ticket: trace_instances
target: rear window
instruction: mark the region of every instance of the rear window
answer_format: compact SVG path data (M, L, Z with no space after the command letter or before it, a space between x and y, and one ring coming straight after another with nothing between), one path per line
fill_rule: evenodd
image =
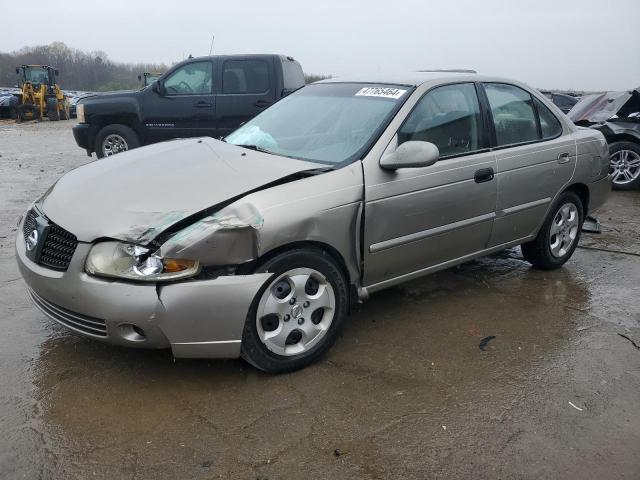
M490 106L495 127L497 146L503 146L539 140L534 107L531 95L523 89L509 84L493 83L486 83L485 88Z
M287 58L283 58L281 61L283 73L283 86L286 91L291 91L299 88L305 85L304 73L300 65L297 61Z
M267 62L260 60L228 60L224 62L223 71L223 83L222 87L223 93L229 94L265 93L269 88L269 71Z

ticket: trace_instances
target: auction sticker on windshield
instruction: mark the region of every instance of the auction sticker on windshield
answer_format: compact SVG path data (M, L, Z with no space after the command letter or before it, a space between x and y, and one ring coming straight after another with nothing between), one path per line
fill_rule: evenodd
M397 99L401 97L407 90L403 89L382 87L365 87L358 91L355 95L356 96L382 97L385 98Z

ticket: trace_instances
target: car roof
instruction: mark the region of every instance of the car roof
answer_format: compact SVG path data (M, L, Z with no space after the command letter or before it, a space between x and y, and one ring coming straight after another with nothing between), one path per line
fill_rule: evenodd
M369 75L362 74L355 76L334 77L322 80L315 83L363 83L386 84L410 86L416 87L426 83L439 83L460 82L465 81L472 82L481 81L504 82L519 85L523 83L508 79L497 77L491 77L463 71L444 71L420 71L403 73L383 74L378 73Z

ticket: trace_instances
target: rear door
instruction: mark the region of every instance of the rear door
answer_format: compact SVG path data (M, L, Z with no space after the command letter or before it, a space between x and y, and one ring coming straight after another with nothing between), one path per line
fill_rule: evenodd
M576 162L576 150L575 141L569 132L563 132L562 124L541 101L519 86L503 83L485 83L484 88L490 109L495 135L494 141L497 164L497 184L498 190L496 218L489 246L497 246L528 237L540 226L553 198L572 177Z
M219 80L220 86L217 97L217 114L218 136L225 136L272 104L276 101L275 88L276 78L274 68L274 59L270 57L235 57L229 58L221 58L219 62Z
M181 65L161 79L164 87L164 95L161 95L150 88L145 91L145 96L142 115L144 124L147 130L149 141L158 141L180 137L207 136L215 136L217 132L215 126L216 99L213 92L213 82L215 71L213 62L209 60L200 60Z
M487 119L482 114L475 83L460 83L435 87L421 98L398 130L387 151L392 151L405 141L427 141L435 144L440 152L440 159L433 165L420 168L406 168L393 171L383 170L377 162L365 165L365 285L372 288L381 287L387 282L455 260L485 249L491 233L496 203L495 156L490 150L486 127Z

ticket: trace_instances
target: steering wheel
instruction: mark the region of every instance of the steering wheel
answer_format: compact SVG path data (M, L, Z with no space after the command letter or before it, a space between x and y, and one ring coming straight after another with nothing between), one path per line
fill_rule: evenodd
M178 85L185 93L193 93L193 91L189 84L188 85L185 81L181 81Z

